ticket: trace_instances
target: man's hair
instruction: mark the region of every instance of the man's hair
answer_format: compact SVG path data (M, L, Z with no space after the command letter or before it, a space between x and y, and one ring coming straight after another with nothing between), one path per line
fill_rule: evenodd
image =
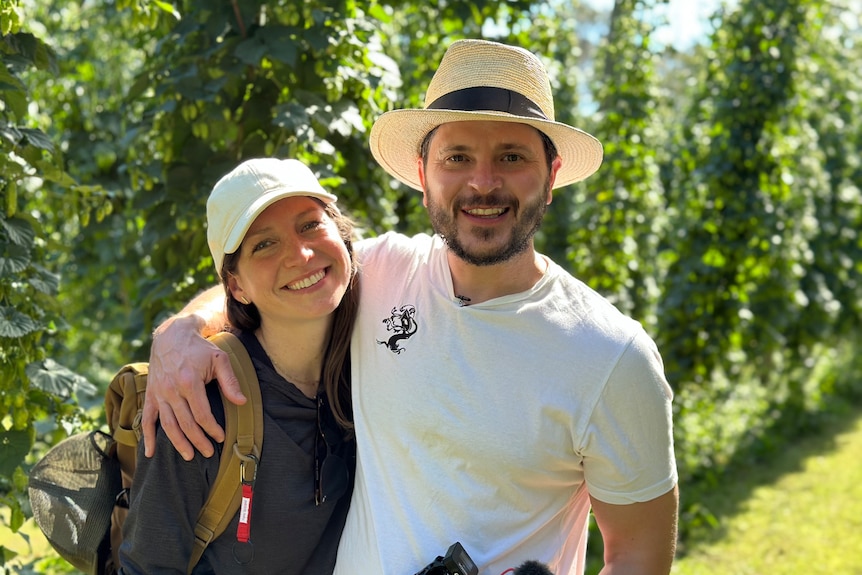
M557 148L551 139L542 131L535 128L538 133L542 141L545 153L547 165L550 172L553 161L557 158L558 154ZM430 147L430 143L439 127L438 125L428 133L421 142L419 152L423 162L423 165L427 167L428 156Z
M351 275L346 292L333 314L332 329L324 356L322 383L337 421L345 429L352 429L352 410L350 396L350 380L349 349L351 334L359 301L358 288L358 265L352 244L355 232L355 224L350 218L343 214L332 204L325 204L316 198L312 198L323 206L326 214L333 220L347 249L351 264ZM231 296L228 279L236 272L242 246L233 253L225 255L221 273L221 278L226 295L226 317L232 328L252 332L259 328L261 323L260 313L254 303L243 304Z

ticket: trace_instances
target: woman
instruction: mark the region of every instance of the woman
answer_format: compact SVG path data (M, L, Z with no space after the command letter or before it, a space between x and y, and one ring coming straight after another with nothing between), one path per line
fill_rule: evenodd
M353 225L335 206L336 197L323 189L307 167L296 160L257 159L246 161L216 183L207 203L208 243L225 289L227 318L251 356L260 383L264 414L264 440L255 484L249 543L237 541L238 513L226 530L209 545L192 573L272 573L313 575L331 573L352 487L355 446L348 434L352 428L349 381L349 341L357 304L356 269L351 243ZM130 510L120 551L121 574L186 572L193 545L195 522L218 469L219 457L205 458L198 453L187 463L169 444L165 432L159 428L157 440L162 446L153 458L140 456L132 490ZM208 386L210 402L222 426L225 417L216 386ZM323 457L331 459L325 483L315 476L315 466Z

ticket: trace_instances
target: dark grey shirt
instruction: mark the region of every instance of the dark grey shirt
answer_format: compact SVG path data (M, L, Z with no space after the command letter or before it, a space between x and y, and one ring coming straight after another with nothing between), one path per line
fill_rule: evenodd
M253 496L250 526L250 545L236 542L238 513L222 535L213 541L194 570L193 574L263 574L328 575L332 573L339 539L345 520L352 488L355 445L352 440L335 444L334 448L350 465L350 488L340 499L329 500L316 507L314 499L314 452L318 438L316 399L307 398L293 385L278 375L254 335L244 333L239 336L251 355L260 382L264 414L264 440ZM217 455L206 459L197 452L193 461L185 462L158 427L156 452L153 458L144 457L142 441L132 490L129 514L124 526L124 540L120 549L121 575L139 574L184 573L193 547L195 521L217 473L222 445L214 443ZM208 393L216 418L224 422L223 406L215 385L208 385ZM240 564L235 556L247 557L253 548L252 561ZM342 436L330 426L329 438ZM329 426L335 425L328 413Z

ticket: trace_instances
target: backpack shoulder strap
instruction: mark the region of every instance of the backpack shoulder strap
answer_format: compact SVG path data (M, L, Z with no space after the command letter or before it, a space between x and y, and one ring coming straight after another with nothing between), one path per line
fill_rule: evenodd
M208 544L222 533L233 518L240 505L243 482L252 481L257 470L257 463L262 449L263 433L263 412L259 383L249 355L245 347L236 336L228 332L222 332L208 338L227 353L243 394L247 399L246 403L238 406L222 397L225 411L225 440L217 476L211 489L207 500L199 515L195 531L195 543L188 569L189 574L199 560Z
M122 528L128 512L129 495L136 469L138 445L141 438L141 420L148 377L148 363L139 362L124 365L113 377L106 391L104 401L106 417L112 441L109 448L109 458L115 458L119 463L121 483L119 493L111 494L114 504L110 519L108 551L103 558L100 554L98 569L100 573L115 573L119 565L119 548L122 541Z
M141 417L145 396L148 373L148 363L137 362L125 365L116 373L110 382L105 395L105 413L110 432L116 443L115 447L117 456L120 461L124 478L124 487L129 487L136 468L137 446L140 440L141 430Z

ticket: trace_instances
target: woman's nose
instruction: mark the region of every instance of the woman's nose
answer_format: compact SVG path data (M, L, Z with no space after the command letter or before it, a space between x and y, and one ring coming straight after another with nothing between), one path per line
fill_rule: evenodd
M292 266L303 265L309 261L314 256L314 250L307 244L303 242L298 242L298 243L287 246L282 259L284 265L290 267Z

